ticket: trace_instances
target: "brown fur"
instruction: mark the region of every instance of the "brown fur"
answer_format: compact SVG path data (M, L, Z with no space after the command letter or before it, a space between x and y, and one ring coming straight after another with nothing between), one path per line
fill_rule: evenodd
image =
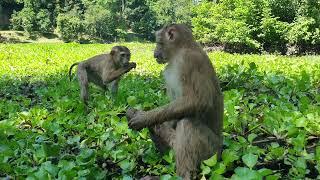
M194 40L190 29L183 25L177 24L167 26L156 32L157 44L155 52L155 57L159 63L168 63L164 72L167 88L167 93L171 99L171 103L149 111L139 111L132 109L127 110L127 116L129 120L129 127L138 130L145 127L149 127L151 133L151 137L155 142L156 146L162 151L166 147L172 147L175 151L177 174L185 179L191 179L196 173L201 162L211 156L216 152L219 158L223 139L222 135L223 117L223 95L220 88L219 80L216 75L215 71L207 55L198 44Z
M106 91L108 89L107 86L109 83L111 86L111 91L113 94L117 94L118 85L121 75L122 75L130 71L131 69L136 67L136 64L133 62L129 63L130 59L130 52L128 48L124 46L114 46L109 54L101 54L88 59L84 61L75 63L70 67L69 72L69 76L71 81L71 74L72 68L76 65L78 65L77 74L81 90L81 98L86 105L89 98L88 87L89 89L89 81L97 85Z

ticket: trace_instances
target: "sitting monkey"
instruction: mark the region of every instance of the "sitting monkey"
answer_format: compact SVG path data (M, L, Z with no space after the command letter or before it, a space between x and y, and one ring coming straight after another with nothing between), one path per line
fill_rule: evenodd
M130 71L131 69L136 67L136 63L130 62L130 55L131 57L130 51L127 47L123 46L114 46L109 54L101 54L88 59L84 61L79 62L72 64L69 70L69 77L71 82L71 78L72 68L78 64L77 74L81 90L81 98L87 107L89 98L88 91L89 81L97 85L106 91L108 89L107 85L110 84L111 86L111 93L116 95L118 88L118 83L120 79L121 75L122 75Z
M194 178L202 161L211 157L216 153L220 157L223 139L222 135L224 106L223 103L223 94L220 88L220 83L210 59L200 46L195 41L190 29L184 25L180 24L174 24L164 27L156 33L156 47L154 55L158 63L168 63L163 73L167 89L167 93L171 101L169 104L147 111L141 111L134 109L128 109L126 114L130 128L138 130L148 126L152 138L159 150L162 151L169 147L173 148L175 155L176 168L177 175L182 177L186 180ZM147 176L142 179L160 179L157 177Z

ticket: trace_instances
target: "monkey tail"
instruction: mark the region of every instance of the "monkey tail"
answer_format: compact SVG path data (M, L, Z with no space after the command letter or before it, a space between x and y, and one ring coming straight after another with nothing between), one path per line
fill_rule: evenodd
M73 67L79 64L79 62L75 62L77 63L72 64L69 70L69 78L70 82L72 79L71 74L72 76L72 71Z

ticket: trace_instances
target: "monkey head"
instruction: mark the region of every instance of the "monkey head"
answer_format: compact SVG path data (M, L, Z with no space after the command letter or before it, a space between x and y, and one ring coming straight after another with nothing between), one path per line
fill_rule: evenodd
M155 35L156 39L156 47L154 51L154 58L156 58L157 62L161 64L164 63L168 62L169 59L175 54L176 54L179 49L180 48L184 47L184 45L190 44L190 41L193 41L192 31L186 25L180 24L170 24L172 25L165 26L161 29L157 31L156 31Z
M114 46L111 51L110 53L113 58L113 59L117 65L121 67L125 67L129 65L129 63L131 55L130 51L127 47L123 46Z

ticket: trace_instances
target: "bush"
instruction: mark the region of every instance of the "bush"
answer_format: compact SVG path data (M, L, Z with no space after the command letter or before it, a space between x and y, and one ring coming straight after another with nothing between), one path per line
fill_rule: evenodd
M315 19L314 19L310 17L300 17L296 19L295 22L290 25L290 29L287 34L287 38L290 44L299 44L297 45L310 44L314 45L318 43L319 43L319 27L314 26L316 25Z
M154 13L156 17L158 25L162 26L162 25L170 23L184 23L188 25L191 25L191 15L192 1L188 0L161 0L153 1L151 0L150 5L150 7Z
M128 25L132 30L134 32L140 35L144 38L150 40L152 40L154 36L154 32L157 28L157 21L154 13L147 4L146 0L132 0L129 2L127 2L127 6L125 12L126 20Z
M260 45L259 42L254 39L251 33L256 29L246 22L250 19L249 16L250 12L253 8L253 5L248 3L246 9L241 6L236 6L233 2L230 5L222 3L218 4L210 2L205 2L197 6L193 9L194 17L192 18L192 22L194 27L193 30L196 38L198 38L200 42L210 45L211 44L222 44L231 50L236 47L235 51L248 50L254 50L258 49Z
M50 15L49 11L45 9L41 9L38 13L36 17L37 21L37 27L40 32L45 33L51 32L53 27L52 21L50 19Z
M75 10L72 10L71 12L59 14L57 18L57 24L58 32L59 32L62 39L63 40L67 42L79 40L81 35L83 31L83 22L82 20Z
M23 30L29 33L30 33L35 30L35 23L36 15L32 8L26 7L28 8L23 8L22 10L18 12L14 12L12 15L11 22L12 28L16 30Z
M288 23L280 21L276 18L268 16L262 19L260 29L261 27L261 33L259 36L260 40L261 39L263 50L270 52L274 52L279 51L284 54L286 51L286 47L287 41L285 37L285 35L288 29Z
M113 16L110 11L105 8L101 6L95 5L93 5L89 7L85 13L84 18L84 25L85 33L91 37L91 38L96 39L96 38L100 40L114 41L114 36L116 36L116 24Z
M313 52L319 47L320 21L320 2L312 0L304 0L302 1L294 0L224 0L218 3L210 2L203 2L193 8L193 16L192 21L194 33L197 39L201 42L208 45L217 44L234 49L239 52L246 52L246 50L262 50L270 52L277 52L286 53L287 49L287 45L292 46L297 46L307 48L311 48Z

